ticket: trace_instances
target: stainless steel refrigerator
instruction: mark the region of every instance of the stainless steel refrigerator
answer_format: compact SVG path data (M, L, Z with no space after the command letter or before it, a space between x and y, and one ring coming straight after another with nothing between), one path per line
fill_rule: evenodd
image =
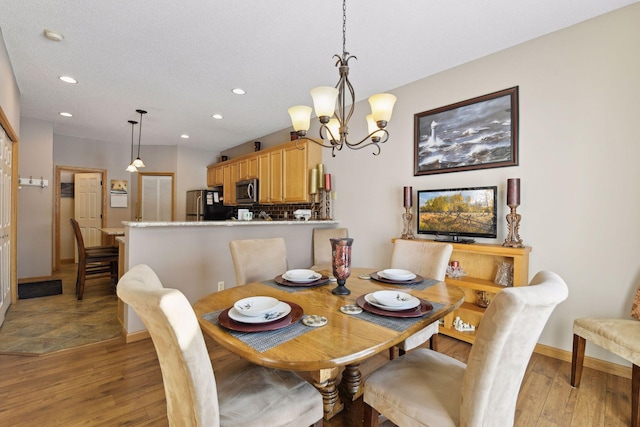
M221 220L230 219L233 215L233 207L223 205L223 194L221 190L193 190L187 191L186 206L186 221Z

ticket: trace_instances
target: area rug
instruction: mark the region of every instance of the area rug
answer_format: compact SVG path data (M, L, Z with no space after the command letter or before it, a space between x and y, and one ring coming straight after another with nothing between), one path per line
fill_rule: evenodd
M62 282L59 278L54 280L51 280L18 284L18 299L25 299L41 297L62 294Z

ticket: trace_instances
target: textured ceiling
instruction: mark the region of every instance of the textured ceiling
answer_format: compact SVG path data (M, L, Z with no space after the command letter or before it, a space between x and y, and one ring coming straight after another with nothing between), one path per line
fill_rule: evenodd
M186 0L0 0L0 25L21 94L22 116L54 122L54 134L125 144L131 142L131 129L128 120L138 120L136 108L149 111L143 120L142 145L186 145L207 149L222 150L290 126L287 110L291 105L311 104L309 90L315 86L336 84L338 76L332 56L342 51L342 2L338 0ZM347 50L359 59L350 63L352 81L359 101L376 92L388 90L635 2L626 0L349 0L347 6ZM52 29L65 35L63 42L51 42L43 36L43 29ZM71 75L80 82L72 86L57 80L60 75ZM248 93L242 97L231 93L233 87L243 87ZM72 119L59 116L60 110L73 113ZM224 120L211 119L213 113L223 114ZM179 137L183 132L191 136L187 141Z

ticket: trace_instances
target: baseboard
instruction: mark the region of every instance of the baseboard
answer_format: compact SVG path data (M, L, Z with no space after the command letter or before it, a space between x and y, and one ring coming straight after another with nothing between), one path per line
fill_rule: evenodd
M632 370L630 366L626 366L587 356L584 356L584 367L595 369L606 373L616 375L625 378L631 379ZM534 351L539 354L551 357L571 363L572 356L572 352L541 344L536 344Z
M129 334L123 327L122 331L126 344L150 338L149 332L146 330L136 332Z
M52 280L54 279L54 277L50 275L51 276L26 277L24 278L18 278L18 284L25 283L36 282Z

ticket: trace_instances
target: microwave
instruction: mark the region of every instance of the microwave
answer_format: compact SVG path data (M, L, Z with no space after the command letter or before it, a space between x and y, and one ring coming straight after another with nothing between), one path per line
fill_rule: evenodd
M242 180L236 182L236 204L251 204L258 203L258 179L251 179L249 180Z

